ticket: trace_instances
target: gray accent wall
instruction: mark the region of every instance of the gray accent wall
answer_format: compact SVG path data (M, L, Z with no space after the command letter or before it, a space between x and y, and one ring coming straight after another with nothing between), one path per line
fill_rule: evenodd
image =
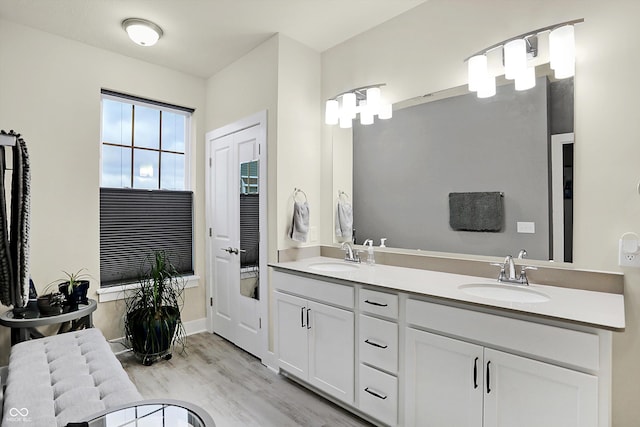
M389 238L386 246L468 254L495 255L517 254L521 248L526 248L532 259L549 259L548 152L549 129L547 107L549 90L546 77L540 77L535 88L521 92L513 91L513 84L498 87L497 96L480 100L473 94L452 97L395 111L392 120L377 120L373 125L362 126L354 122L353 137L353 191L354 223L358 244L371 237L377 246L381 237ZM505 224L502 232L481 232L453 231L449 225L448 193L453 192L473 192L498 191L504 193ZM517 221L535 222L535 234L517 233Z

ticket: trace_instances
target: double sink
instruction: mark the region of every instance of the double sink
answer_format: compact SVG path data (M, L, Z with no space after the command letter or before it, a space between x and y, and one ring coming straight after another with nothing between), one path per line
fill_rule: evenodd
M486 282L488 283L472 283L459 285L458 289L467 294L474 296L493 300L520 303L541 303L549 301L550 297L543 293L525 286L517 285ZM358 270L361 265L344 262L321 262L308 265L309 269L320 272L331 273L340 273Z

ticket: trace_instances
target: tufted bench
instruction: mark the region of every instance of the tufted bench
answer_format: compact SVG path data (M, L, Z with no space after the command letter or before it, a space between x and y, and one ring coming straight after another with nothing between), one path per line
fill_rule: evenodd
M66 426L68 422L75 422L97 412L130 402L141 400L141 396L115 356L101 332L96 328L82 330L23 342L12 347L10 357L4 397L2 427L24 425L24 421L29 421L28 425L34 427Z

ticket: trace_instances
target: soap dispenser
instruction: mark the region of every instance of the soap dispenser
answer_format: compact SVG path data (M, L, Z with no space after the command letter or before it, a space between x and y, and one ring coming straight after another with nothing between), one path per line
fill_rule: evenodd
M373 265L375 264L375 260L373 248L373 241L372 239L368 239L364 242L364 246L368 246L368 250L367 248L368 253L367 262L368 265Z
M380 247L382 248L386 247L386 242L387 238L381 238L380 241Z

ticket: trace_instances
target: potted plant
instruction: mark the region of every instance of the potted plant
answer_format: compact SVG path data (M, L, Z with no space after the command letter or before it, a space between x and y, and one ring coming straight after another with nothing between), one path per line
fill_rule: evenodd
M124 320L125 324L125 335L133 351L141 360L144 365L150 365L159 358L169 359L171 355L170 351L174 344L181 345L184 350L186 335L180 313L183 302L184 282L164 251L156 251L145 260L139 283L139 287L133 290L125 300L126 307Z
M64 295L68 305L75 306L79 304L87 304L88 302L87 293L90 283L89 279L92 277L87 273L82 273L87 269L83 268L76 272L68 273L70 272L63 271L66 277L64 279L60 279L58 287L60 292Z

